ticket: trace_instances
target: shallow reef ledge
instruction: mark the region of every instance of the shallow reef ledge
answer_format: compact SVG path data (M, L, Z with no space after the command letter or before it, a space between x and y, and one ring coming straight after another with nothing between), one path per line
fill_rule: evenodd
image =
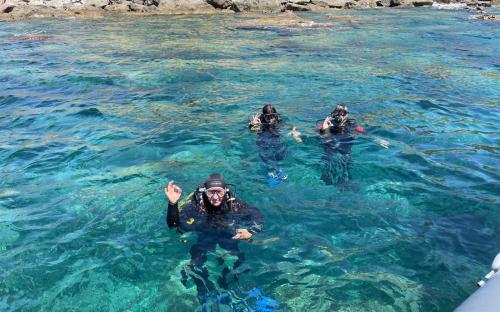
M468 2L461 0L0 0L0 20L10 20L30 18L68 17L83 18L100 18L106 15L115 13L137 15L178 14L218 14L244 12L273 13L291 11L320 11L340 9L395 7L415 7L428 6L437 3L460 3L471 8L477 8L500 5L500 0L467 0Z

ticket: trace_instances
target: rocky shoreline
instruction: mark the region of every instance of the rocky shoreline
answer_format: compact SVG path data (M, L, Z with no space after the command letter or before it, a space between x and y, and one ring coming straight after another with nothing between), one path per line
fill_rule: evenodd
M474 10L481 12L483 7L496 6L500 5L500 0L0 0L0 20L10 20L30 18L68 17L83 18L99 18L112 13L139 15L174 14L217 14L247 12L272 13L291 11L323 11L339 9L355 9L393 7L414 7L429 6L437 3L444 4L457 3Z

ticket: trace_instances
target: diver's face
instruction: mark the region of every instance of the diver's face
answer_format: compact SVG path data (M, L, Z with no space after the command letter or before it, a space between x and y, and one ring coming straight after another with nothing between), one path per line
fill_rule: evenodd
M345 116L336 116L334 119L336 124L341 125L343 125L345 123L347 119L347 115L343 115Z
M339 109L335 109L335 110L332 114L332 120L336 126L343 126L347 120L348 118L348 112L345 110Z
M277 114L273 113L269 114L267 114L266 113L265 118L267 122L267 123L272 124L274 124L278 122L278 119Z
M216 207L220 206L222 204L223 196L224 198L226 192L224 188L218 187L214 187L206 190L206 194L209 200L210 204Z

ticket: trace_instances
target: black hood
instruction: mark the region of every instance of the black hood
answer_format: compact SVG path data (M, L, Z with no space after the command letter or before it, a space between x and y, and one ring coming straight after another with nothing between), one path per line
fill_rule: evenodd
M208 176L204 183L204 187L207 189L214 187L220 187L225 189L226 188L226 184L222 175L218 173L213 173Z

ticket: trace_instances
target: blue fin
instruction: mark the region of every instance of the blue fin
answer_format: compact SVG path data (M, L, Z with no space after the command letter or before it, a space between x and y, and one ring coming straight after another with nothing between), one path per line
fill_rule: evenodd
M263 295L260 289L258 288L254 288L254 289L248 292L246 297L245 300L254 299L255 299L255 307L251 307L249 303L249 305L248 310L252 312L272 312L279 307L279 302L269 297Z
M273 188L278 186L282 183L286 181L288 179L288 175L284 173L283 172L281 169L279 169L274 173L268 172L266 176L268 183L269 187Z
M201 310L203 312L218 312L222 311L221 305L228 305L231 303L231 299L229 294L227 293L223 293L214 292L206 294L203 298Z

